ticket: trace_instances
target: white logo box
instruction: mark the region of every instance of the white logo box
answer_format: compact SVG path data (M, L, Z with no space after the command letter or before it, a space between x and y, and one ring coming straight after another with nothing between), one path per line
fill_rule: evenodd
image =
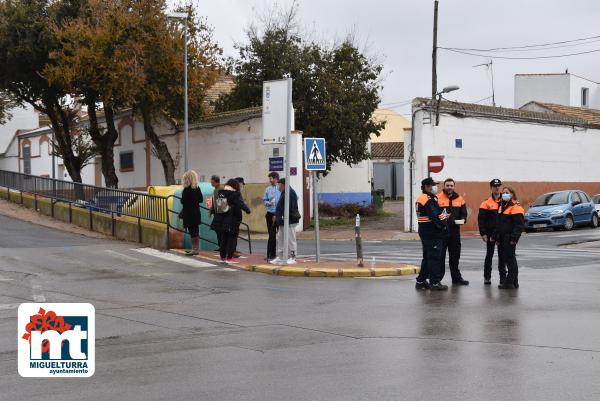
M88 303L24 303L18 307L18 372L23 377L91 377L95 370L95 309L93 305ZM49 342L46 359L42 359L42 345L45 340ZM32 316L35 316L33 327L28 332L27 327L32 320ZM44 332L34 329L41 327L48 328ZM68 349L61 345L64 341L68 342ZM87 342L87 352L84 352L85 339ZM65 324L71 324L67 330ZM87 322L87 329L82 327ZM55 314L55 319L51 312ZM61 358L66 355L65 359Z

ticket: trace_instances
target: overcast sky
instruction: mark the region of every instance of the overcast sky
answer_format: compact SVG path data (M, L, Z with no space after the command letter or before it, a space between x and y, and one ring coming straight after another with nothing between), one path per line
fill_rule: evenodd
M301 22L315 32L319 38L342 38L355 27L362 43L368 43L370 54L379 56L385 67L382 97L382 106L411 99L418 96L431 96L431 58L433 14L433 0L299 0ZM446 47L479 48L518 46L563 41L599 35L600 0L440 0L438 45ZM590 54L554 59L524 60L495 60L493 64L497 106L513 107L513 82L515 73L544 73L568 71L600 82L600 52ZM276 2L265 0L195 0L201 13L215 29L215 36L227 55L234 55L233 42L244 40L244 30L255 17ZM491 95L490 74L485 67L472 68L473 65L490 61L484 58L462 55L440 50L438 57L438 88L453 84L459 85L461 90L448 95L449 99L474 102ZM589 50L600 49L600 40L585 45L557 48L539 52L524 51L502 55L527 57L571 53ZM404 114L409 112L410 106L397 106L396 110ZM292 0L279 0L281 6L289 5ZM480 103L491 105L491 99Z

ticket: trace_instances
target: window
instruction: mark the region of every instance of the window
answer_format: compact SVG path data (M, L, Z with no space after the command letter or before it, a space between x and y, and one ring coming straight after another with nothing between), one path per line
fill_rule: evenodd
M581 88L581 106L584 107L588 107L589 105L589 89L587 88Z
M590 203L591 201L587 194L583 192L579 192L579 195L581 199L584 203Z
M27 174L31 174L31 147L27 145L23 147L23 159L24 173Z
M133 151L123 151L125 152L120 152L120 171L122 172L133 171L134 169L134 164Z
M580 197L577 192L573 192L572 195L571 199L572 205L577 205L582 203L582 201Z

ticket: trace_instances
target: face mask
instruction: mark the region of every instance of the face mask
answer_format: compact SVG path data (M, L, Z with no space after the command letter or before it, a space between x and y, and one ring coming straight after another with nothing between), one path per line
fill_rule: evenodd
M432 192L432 194L436 195L438 193L438 189L437 185L433 185L431 190Z
M502 200L505 201L509 201L511 198L512 197L511 194L506 193L502 193Z

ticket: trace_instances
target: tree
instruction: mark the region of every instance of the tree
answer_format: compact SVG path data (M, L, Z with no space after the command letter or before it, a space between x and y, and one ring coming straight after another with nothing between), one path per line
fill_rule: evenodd
M67 97L68 93L62 84L55 82L51 82L44 76L43 71L51 63L50 54L60 46L51 28L52 25L60 26L66 18L77 15L80 5L78 0L62 0L58 1L44 0L2 0L0 4L0 90L9 95L17 105L29 104L49 117L56 142L56 149L73 181L81 183L81 171L85 163L86 155L77 153L78 146L73 146L73 129L78 110L75 104Z
M153 153L161 161L167 186L175 184L175 163L166 144L155 131L154 125L157 120L165 117L179 122L183 120L184 98L183 76L184 66L183 53L184 40L182 28L174 21L168 21L164 11L164 1L154 0L143 3L148 9L145 14L155 13L156 18L147 18L142 22L146 24L143 37L138 39L143 45L144 71L146 83L140 87L133 104L135 112L142 117L146 137L153 146ZM188 33L188 70L189 116L191 121L200 119L206 112L205 96L206 90L214 84L221 69L218 58L223 53L212 37L212 32L205 22L197 17L193 8L185 7L180 10L188 13L187 25ZM156 10L163 11L158 14Z
M47 66L44 72L51 82L64 86L70 93L86 106L89 120L89 134L101 157L102 163L102 171L107 187L118 187L118 178L114 164L114 145L118 138L118 133L115 122L115 111L125 107L136 92L138 87L144 84L142 61L136 56L141 53L141 45L134 40L140 15L135 12L138 1L116 0L86 0L78 14L59 25L54 23L52 30L60 44L51 54L53 64ZM104 125L100 124L97 111L102 111L104 115Z
M325 137L328 147L327 158L328 166L337 161L353 164L368 158L367 143L371 134L378 134L385 126L385 122L378 122L371 117L379 104L380 78L382 67L363 55L349 39L330 47L305 39L297 27L296 9L295 4L286 13L264 19L262 31L252 26L247 33L247 44L237 45L239 57L228 61L228 70L236 76L236 87L228 94L221 97L215 105L217 112L261 105L263 81L283 78L287 73L294 79L293 96L296 128L303 131L305 135Z
M0 91L0 124L4 124L12 118L11 109L12 109L18 106L18 103L14 100L10 94L2 91Z
M102 168L107 186L116 187L119 181L114 167L114 145L118 137L114 120L115 110L131 107L143 120L146 137L153 146L153 153L161 160L167 184L175 184L175 164L166 144L155 131L154 124L158 118L166 116L176 118L182 116L183 104L183 31L177 24L169 21L165 13L166 5L165 0L88 0L78 16L61 26L54 26L54 32L63 46L52 54L56 64L46 69L46 74L67 87L87 105L90 123L90 134L102 157ZM204 92L216 79L218 69L217 56L221 51L210 38L210 32L205 25L194 19L193 9L187 8L190 15L188 56L189 70L190 117L194 118L204 113L203 104ZM105 126L99 123L97 113L101 108L104 113Z

